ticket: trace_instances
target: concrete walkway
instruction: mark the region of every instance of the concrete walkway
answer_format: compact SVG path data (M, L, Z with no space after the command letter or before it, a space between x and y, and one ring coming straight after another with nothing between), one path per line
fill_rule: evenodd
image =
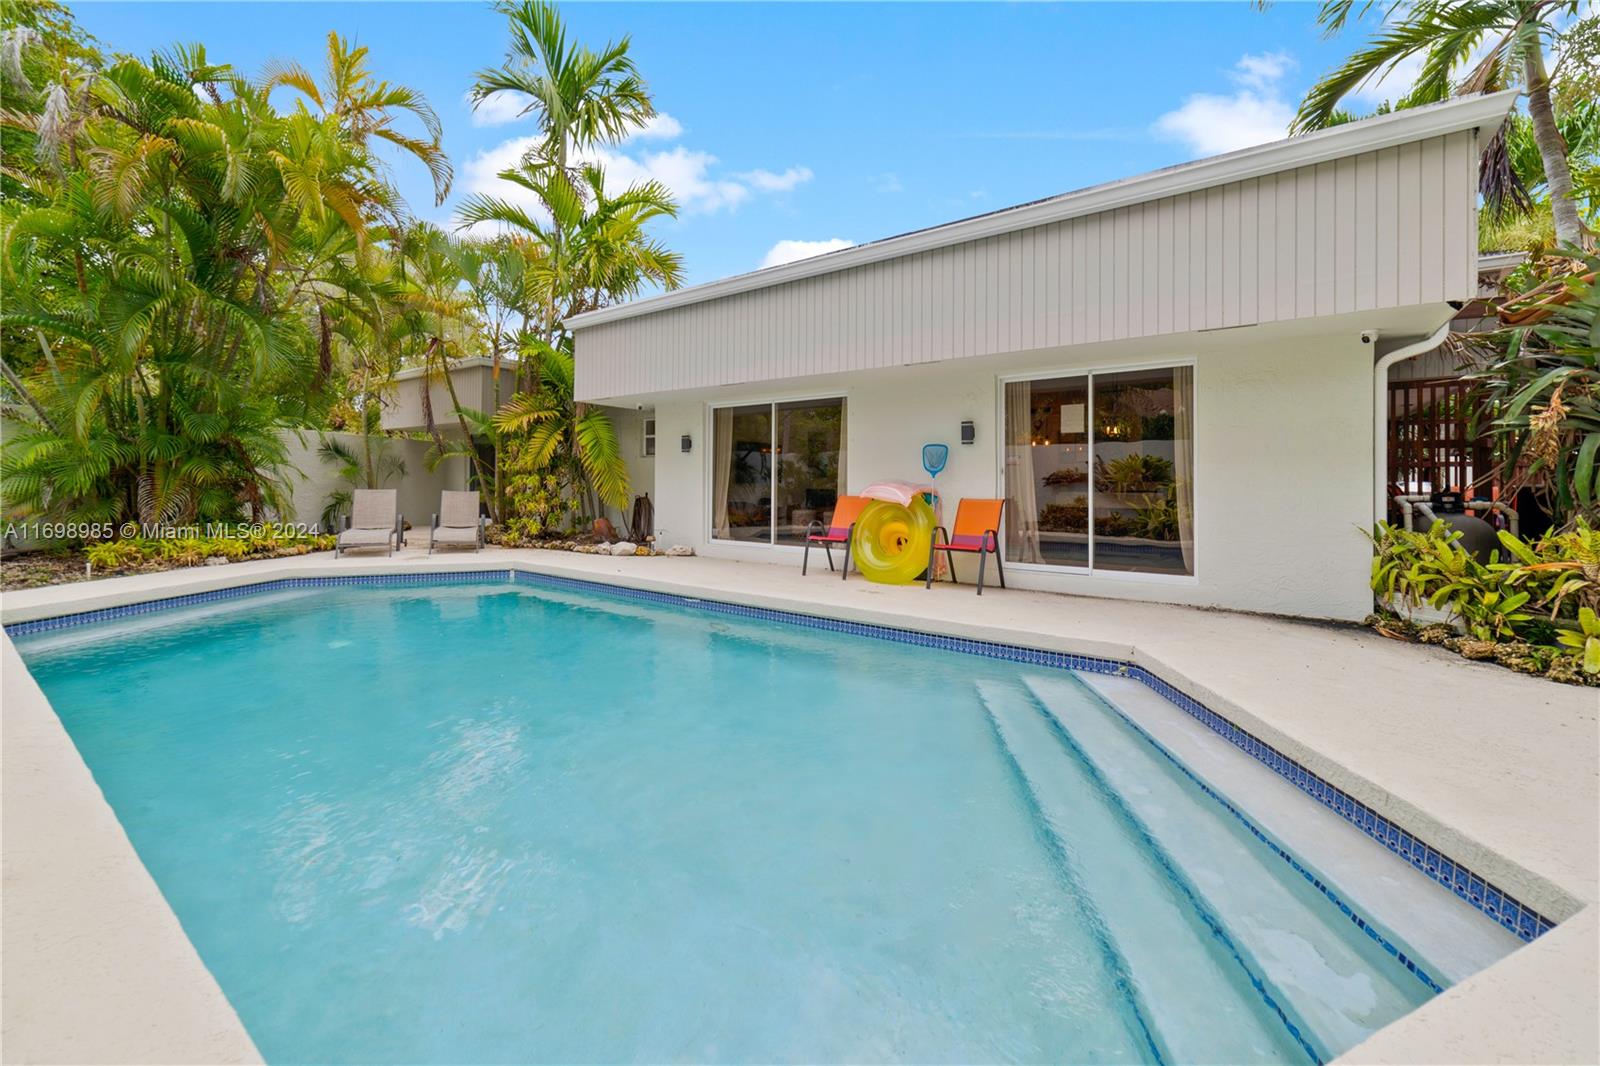
M1356 628L1169 606L992 589L979 598L970 586L883 586L817 571L802 579L797 566L692 558L622 558L492 548L476 555L312 556L115 579L5 594L0 617L6 623L285 576L510 567L702 597L1137 662L1551 917L1564 922L1600 898L1600 691L1559 685L1461 659L1443 650L1400 644ZM1457 987L1349 1054L1370 1061L1596 1061L1600 1056L1593 1006L1600 991L1592 912ZM9 749L4 763L6 801L17 795ZM1525 1023L1546 1018L1535 1041ZM14 693L10 669L3 689L8 705ZM7 899L7 924L18 915Z

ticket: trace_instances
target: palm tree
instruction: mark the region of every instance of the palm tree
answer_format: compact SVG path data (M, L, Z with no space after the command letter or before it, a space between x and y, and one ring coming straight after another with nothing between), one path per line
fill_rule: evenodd
M551 464L566 472L580 492L589 497L590 514L599 514L599 505L625 509L628 495L627 471L610 418L604 410L574 400L571 336L559 325L566 317L635 295L654 285L670 290L681 284L682 257L648 236L647 225L656 219L676 216L676 206L665 187L655 182L637 183L615 196L606 194L603 170L592 164L579 168L578 180L550 165L529 161L498 176L533 193L548 213L548 221L505 199L478 195L465 201L457 213L462 223L493 222L503 226L528 250L527 283L533 298L550 309L554 341L528 333L522 336L522 368L530 380L529 391L517 395L499 411L494 423L504 433L531 433L520 462L539 468Z
M608 43L598 52L568 39L563 19L555 6L542 0L503 0L496 7L508 20L512 40L503 65L478 72L471 93L475 106L500 93L512 93L528 100L522 113L537 112L544 158L565 170L573 151L621 140L655 114L648 90L629 55L630 38Z
M492 423L500 432L527 435L520 443L519 465L528 470L552 470L567 485L586 498L586 514L600 515L602 506L625 510L629 491L627 469L611 419L603 408L576 402L574 392L575 364L569 348L551 346L532 338L527 354L533 357L540 376L537 391L518 394L497 412Z
M1453 92L1476 93L1520 84L1527 97L1531 129L1546 178L1557 238L1564 244L1578 245L1588 234L1572 198L1573 182L1566 149L1557 126L1545 51L1558 37L1558 21L1578 14L1580 0L1420 0L1414 3L1391 3L1384 12L1390 20L1373 39L1309 90L1291 126L1292 134L1325 127L1337 121L1340 101L1372 78L1393 69L1402 60L1419 54L1424 58L1421 75L1400 107L1443 100ZM1330 34L1342 30L1353 15L1358 17L1375 6L1373 0L1323 0L1317 22ZM1489 48L1458 84L1455 77L1487 39Z
M267 65L261 85L267 93L282 85L297 89L310 100L322 117L331 119L363 150L374 137L401 148L424 164L432 176L437 204L442 204L452 183L453 169L441 146L442 130L438 117L421 93L411 88L376 80L367 66L368 47L352 47L335 32L329 32L322 85L298 63L278 61ZM396 128L397 113L409 113L421 122L427 139L413 137Z
M526 317L528 301L528 263L521 247L511 239L497 238L489 241L462 240L455 243L456 266L465 286L465 293L484 331L490 354L494 407L501 403L501 374L505 358L517 349L512 322L514 316Z
M475 105L504 92L526 101L522 113L536 113L541 139L529 158L550 168L545 184L568 179L573 152L621 140L655 114L649 91L629 55L630 38L609 42L598 52L568 39L564 22L556 6L543 0L501 0L497 8L507 17L512 39L503 65L478 72L471 93ZM545 301L543 326L548 343L559 343L559 321L554 300ZM548 245L559 259L566 241L564 225L558 218L549 232ZM548 195L563 195L552 188Z
M67 101L71 114L52 113L48 98L0 115L18 146L58 138L60 151L7 155L8 172L28 193L7 211L6 254L0 261L7 301L0 323L6 342L0 368L20 399L21 427L8 427L0 489L10 502L66 517L160 521L238 517L281 507L284 427L310 424L325 409L335 321L377 298L359 285L359 253L372 219L398 203L370 151L333 116L276 112L265 90L187 47L88 73Z
M632 298L652 287L675 289L682 280L682 257L648 235L647 226L656 219L677 217L677 206L666 186L654 181L638 183L613 196L606 192L604 171L596 164L579 166L574 177L538 161L525 161L520 167L503 170L497 177L529 191L544 209L545 218L505 198L482 195L469 196L457 210L458 223L463 226L486 222L498 224L523 246L527 255L527 283L535 300L551 308L556 341L563 335L559 324L568 317L619 300Z

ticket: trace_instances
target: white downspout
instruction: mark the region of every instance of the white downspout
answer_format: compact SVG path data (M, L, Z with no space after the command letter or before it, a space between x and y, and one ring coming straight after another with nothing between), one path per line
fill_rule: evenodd
M1452 321L1448 320L1426 339L1403 346L1379 358L1374 367L1373 406L1374 421L1373 436L1373 497L1372 526L1387 517L1388 496L1387 489L1388 403L1388 371L1393 364L1425 354L1438 348L1450 333ZM1378 332L1368 330L1362 337L1376 342Z

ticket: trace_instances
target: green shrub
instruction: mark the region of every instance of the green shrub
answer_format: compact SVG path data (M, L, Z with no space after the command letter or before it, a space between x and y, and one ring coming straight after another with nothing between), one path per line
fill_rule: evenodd
M142 563L146 560L145 546L136 540L95 543L88 545L85 552L87 560L93 570L115 570Z
M161 569L201 565L208 559L219 556L232 561L288 555L301 555L312 551L333 550L336 538L331 534L306 534L270 530L241 536L130 538L87 544L84 551L92 570L112 572L141 568L150 563L156 563L155 569Z
M1138 491L1151 486L1162 486L1174 481L1174 468L1172 462L1156 454L1133 453L1108 462L1104 466L1101 487L1113 491Z
M1572 530L1526 541L1503 531L1498 534L1501 546L1483 563L1460 546L1460 535L1439 521L1428 532L1409 531L1381 522L1372 538L1375 549L1370 582L1381 607L1409 612L1424 605L1442 612L1464 628L1469 637L1481 642L1520 643L1577 658L1584 674L1600 675L1600 535L1580 519Z

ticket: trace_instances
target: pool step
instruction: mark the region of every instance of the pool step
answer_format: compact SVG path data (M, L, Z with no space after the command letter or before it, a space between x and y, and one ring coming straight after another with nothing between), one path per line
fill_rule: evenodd
M1059 725L1058 738L1101 780L1156 853L1169 862L1196 902L1238 951L1239 961L1262 981L1265 992L1320 1057L1346 1050L1430 996L1425 987L1368 940L1350 935L1345 918L1316 889L1249 834L1237 818L1203 792L1155 748L1073 678L1036 675L1023 679L1027 688Z
M1028 790L1059 863L1066 886L1110 954L1113 979L1127 990L1141 1029L1164 1062L1257 1062L1304 1061L1308 1056L1252 986L1222 940L1195 915L1193 905L1157 866L1158 862L1085 767L1062 742L1055 725L1033 695L1018 683L981 679L976 687L1002 746ZM1202 998L1192 994L1194 981L1203 979L1213 992ZM1214 994L1225 986L1237 990L1233 997Z

